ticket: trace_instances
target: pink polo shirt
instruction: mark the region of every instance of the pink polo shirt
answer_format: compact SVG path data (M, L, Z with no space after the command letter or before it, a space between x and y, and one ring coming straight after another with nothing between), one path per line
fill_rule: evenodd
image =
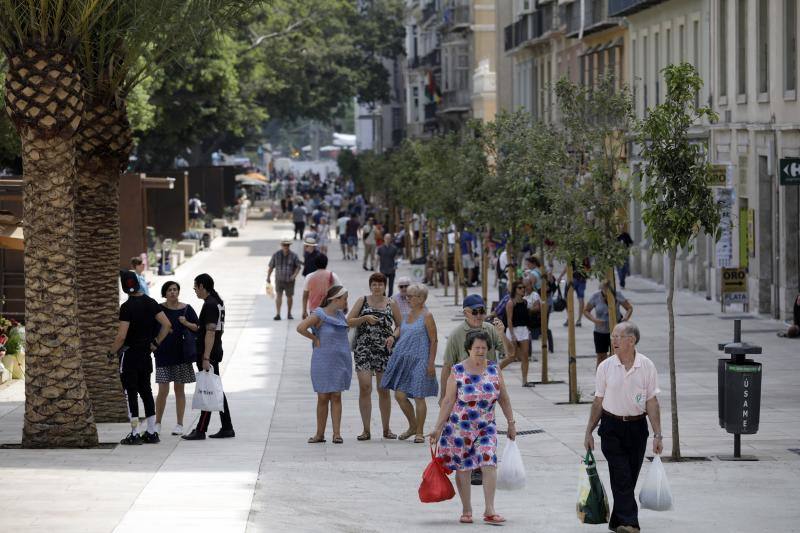
M653 362L641 353L636 352L633 366L627 371L616 355L608 358L598 366L596 374L596 388L595 397L603 397L602 408L606 411L618 416L635 416L645 413L645 402L660 393L656 369Z

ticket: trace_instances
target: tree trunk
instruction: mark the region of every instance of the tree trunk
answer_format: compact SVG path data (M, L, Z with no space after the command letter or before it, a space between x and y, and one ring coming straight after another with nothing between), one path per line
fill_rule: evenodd
M572 262L567 262L567 278L568 282L567 299L568 342L568 376L569 398L569 403L578 403L576 356L576 340L574 310L574 289L571 281L573 278L573 273Z
M458 307L459 293L463 287L463 272L461 256L460 239L460 231L456 230L454 233L455 237L454 250L454 304Z
M432 271L433 283L434 288L438 288L439 284L439 265L440 261L439 252L439 248L436 242L436 233L433 220L429 219L428 222L428 242L429 254L433 254L433 267Z
M540 324L541 332L541 383L545 384L549 383L548 370L548 339L547 330L549 309L547 304L548 300L548 284L547 280L543 278L540 291L540 316L541 320ZM544 264L544 257L542 254L542 264Z
M127 408L116 365L108 361L105 355L116 334L118 299L108 296L118 293L118 267L120 244L119 219L119 187L120 171L127 162L131 144L131 131L124 106L117 107L89 101L78 136L76 169L77 177L75 219L76 242L82 256L77 268L78 316L80 328L81 353L87 383L97 422L124 422L128 420Z
M412 236L413 238L411 213L409 209L404 209L404 213L405 239L404 238L406 260L410 261L413 259L412 254Z
M488 304L488 284L489 278L488 274L489 262L489 239L485 236L483 240L483 244L481 250L481 291L483 300ZM488 231L484 234L488 236Z
M64 447L86 447L98 445L98 437L81 363L76 302L76 249L74 236L75 172L75 133L80 123L83 103L80 78L71 59L60 51L32 47L9 56L6 80L6 107L22 141L23 176L23 208L26 326L26 348L27 370L25 377L26 400L22 444L29 448Z
M674 296L674 279L676 259L676 250L674 247L669 253L669 286L667 294L667 307L669 327L669 342L668 346L669 352L670 391L671 399L672 446L671 456L673 460L679 460L681 456L680 448L679 431L677 397L675 353L675 335L674 312L673 302Z
M449 262L448 239L448 233L444 232L442 236L443 270L444 268L444 297L448 296L449 276Z
M618 322L617 308L613 269L610 269L606 274L606 280L607 280L609 289L606 290L606 301L608 302L609 316L609 331L612 333Z

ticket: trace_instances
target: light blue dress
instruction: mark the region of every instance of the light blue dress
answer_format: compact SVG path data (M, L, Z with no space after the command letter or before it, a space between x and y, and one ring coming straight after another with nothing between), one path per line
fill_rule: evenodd
M321 319L321 324L317 330L317 334L320 340L320 346L313 349L310 370L313 388L316 393L325 393L338 392L350 389L353 367L347 330L346 316L339 310L335 316L328 316L321 307L312 311Z
M422 398L438 395L438 384L435 376L428 376L427 371L430 345L430 341L424 321L425 314L424 312L410 325L405 319L401 325L401 332L388 363L381 382L382 388L403 392L412 398Z

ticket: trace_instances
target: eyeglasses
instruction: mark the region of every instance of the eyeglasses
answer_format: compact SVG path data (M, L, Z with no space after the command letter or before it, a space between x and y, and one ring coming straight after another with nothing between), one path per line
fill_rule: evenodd
M407 289L408 287L408 285L399 285L398 288L401 289Z
M484 314L486 313L486 309L482 307L477 307L479 308L474 308L470 310L471 314L475 315L475 316Z
M634 337L631 335L612 335L611 338L613 340L618 340L623 338Z

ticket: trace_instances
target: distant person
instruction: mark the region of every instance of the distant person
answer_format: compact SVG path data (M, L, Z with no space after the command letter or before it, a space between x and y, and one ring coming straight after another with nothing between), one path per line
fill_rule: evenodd
M506 337L511 341L513 348L499 365L502 370L511 363L517 361L521 363L522 387L529 387L533 384L528 382L530 335L528 327L530 322L528 304L525 298L526 292L524 283L520 280L516 280L511 284L510 297L506 305L506 312L507 322Z
M594 341L597 360L596 363L599 366L608 356L611 344L609 307L606 295L606 291L610 289L607 281L602 281L598 291L592 295L583 311L584 316L589 320L594 323ZM633 306L624 296L620 291L615 291L616 307L616 316L619 323L627 321L631 318L633 311ZM625 309L626 313L621 319L620 317L620 306ZM591 315L594 310L594 316Z
M156 409L151 387L151 376L153 367L151 353L157 350L171 330L170 322L157 302L145 294L135 273L130 271L121 271L120 278L122 288L129 298L120 306L118 331L108 354L109 359L119 353L119 367L120 377L127 401L131 432L119 442L126 445L154 444L160 442L156 426ZM139 413L138 400L140 396L146 413L146 431L139 426ZM157 332L156 325L160 326Z
M293 240L299 239L303 239L305 229L307 212L301 200L294 208L292 212L294 227L294 231Z
M399 293L394 294L392 298L397 305L403 319L407 317L410 311L410 302L407 290L411 283L410 277L402 276L397 279L397 282Z
M302 274L303 276L307 276L317 270L317 260L322 254L319 249L316 239L312 237L306 237L303 242L304 254Z
M293 240L285 238L281 240L281 249L272 256L269 263L267 275L267 283L271 283L272 271L276 272L275 286L276 300L276 314L273 320L281 320L281 309L283 296L285 293L287 300L287 319L292 319L292 309L296 278L302 270L302 264L297 255L290 248Z
M339 215L336 221L336 231L339 239L342 255L342 259L347 260L349 257L347 246L348 242L347 237L347 225L350 219L345 212L339 212Z
M225 310L224 303L214 287L214 281L210 275L203 273L194 278L194 288L196 296L204 301L198 321L200 328L197 334L197 363L198 371L212 371L217 375L221 375L219 366L223 358L222 337L224 332ZM218 432L208 436L216 439L236 437L232 424L230 411L226 396L223 393L223 410L219 412L221 423L221 427ZM186 440L205 440L211 417L211 411L201 411L200 417L194 430L188 435L181 436Z
M145 276L145 266L143 260L139 256L135 256L131 258L131 268L135 273L141 289L145 295L149 296L149 286L150 284L147 280Z
M798 294L795 299L793 307L793 323L789 326L785 332L779 332L777 336L792 338L796 338L800 337L800 294Z
M156 399L156 432L161 434L161 424L171 383L172 383L175 394L177 424L172 431L172 435L182 435L184 431L183 425L186 402L184 384L195 382L195 373L192 364L196 359L196 344L194 334L199 331L198 316L191 306L179 300L180 286L176 281L167 281L162 285L161 294L166 300L160 304L162 310L171 323L171 332L160 344L155 352L156 368L156 382L158 386L158 393ZM184 341L184 335L187 330L191 333L192 349L188 351Z
M396 263L399 252L398 248L392 243L392 236L389 232L384 235L384 242L377 250L380 272L387 278L387 288L389 298L393 295L394 282L396 271Z
M243 192L238 200L238 220L239 228L245 228L247 221L248 210L250 205L250 201L246 193Z
M311 274L305 277L303 291L302 310L302 319L304 319L318 307L324 299L328 291L332 286L341 285L339 278L336 274L328 270L328 257L321 254L316 257L316 270Z
M196 194L188 201L188 207L190 222L190 227L202 227L202 219L205 214L205 210L198 194Z
M362 266L365 271L374 271L376 262L375 258L376 242L376 230L373 217L369 217L366 223L362 228L362 237L364 244L364 251L363 264ZM369 262L369 267L367 266Z
M626 279L630 272L630 248L633 244L633 240L628 232L623 230L617 238L617 240L625 246L626 252L626 256L622 265L617 268L619 278L620 286L623 290L626 286Z
M322 216L318 225L317 226L317 241L321 254L328 256L327 255L329 251L330 235L330 227L327 216Z
M317 393L316 420L316 430L313 436L308 439L308 444L324 443L328 414L330 410L333 429L332 443L343 444L341 433L342 404L341 392L350 388L352 376L352 361L347 333L348 327L344 312L347 308L347 292L342 286L334 286L329 291L321 305L297 326L296 332L312 341L311 378L313 389Z
M360 224L357 213L353 212L350 217L346 225L347 249L347 254L349 259L358 260L358 232L360 228Z

